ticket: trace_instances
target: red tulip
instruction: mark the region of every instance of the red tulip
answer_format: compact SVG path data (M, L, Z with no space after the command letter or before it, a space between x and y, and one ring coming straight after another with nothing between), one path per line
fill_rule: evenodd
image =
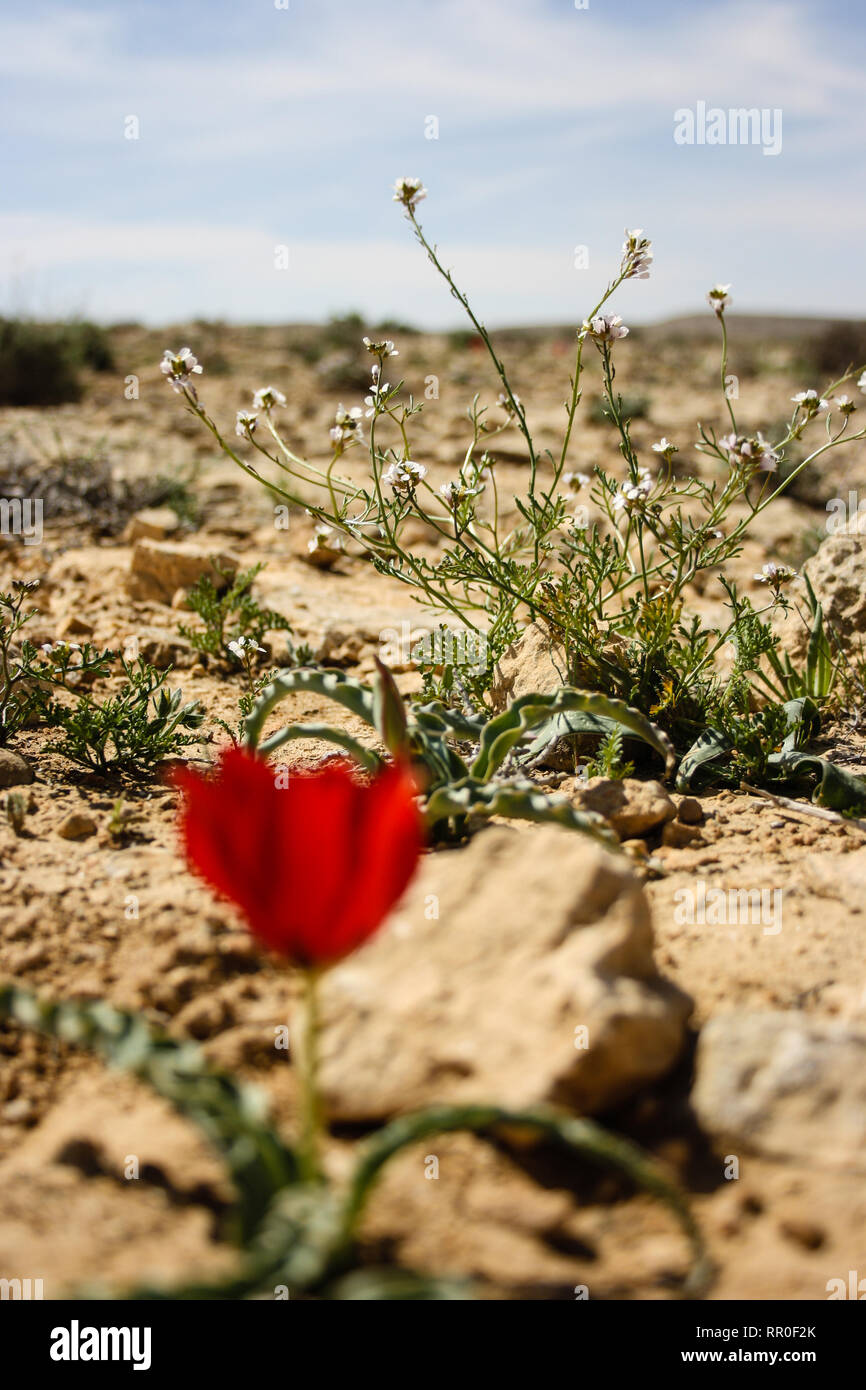
M346 955L372 935L401 896L415 871L423 843L421 818L415 802L416 788L406 767L393 763L367 784L358 781L345 764L330 764L317 771L292 773L285 787L277 786L274 768L251 752L232 747L222 754L215 775L207 777L184 767L174 777L186 795L179 825L189 865L217 891L238 905L253 934L269 948L304 966L330 963Z

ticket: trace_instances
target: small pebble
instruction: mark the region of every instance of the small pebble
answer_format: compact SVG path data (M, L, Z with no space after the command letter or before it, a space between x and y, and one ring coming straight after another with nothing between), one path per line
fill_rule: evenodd
M70 812L58 826L58 833L63 839L74 840L86 838L94 834L97 829L96 822L88 815L81 812Z

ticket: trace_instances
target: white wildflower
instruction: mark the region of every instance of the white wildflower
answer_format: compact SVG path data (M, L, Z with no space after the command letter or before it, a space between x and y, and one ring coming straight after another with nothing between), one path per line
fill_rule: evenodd
M810 418L821 411L829 409L829 402L819 396L818 392L813 389L809 389L798 393L790 399Z
M590 320L584 320L581 330L581 336L589 335L599 342L612 342L628 335L629 329L623 324L621 316L598 314Z
M654 481L647 468L641 467L638 471L638 478L634 481L629 480L623 483L615 495L613 501L614 512L640 510L645 504L654 486Z
M246 411L238 411L236 418L236 427L235 431L238 436L242 438L250 438L256 428L258 419L257 415Z
M565 487L572 492L578 492L584 487L589 485L591 481L590 477L584 473L569 471L563 474L562 481Z
M203 368L188 347L184 347L177 354L166 348L159 368L177 393L182 393L185 387L194 393L194 388L190 379L193 374L202 374Z
M726 308L730 306L732 302L729 292L731 284L717 284L707 293L707 302L714 311L717 316L721 316Z
M258 389L254 394L253 403L254 409L262 409L269 411L276 406L285 406L287 402L284 394L272 386Z
M242 635L241 637L228 643L228 650L237 658L242 661L246 660L248 655L256 652L260 653L264 653L265 649L257 644L253 639Z
M462 480L448 482L440 486L439 492L448 507L454 510L463 502L474 496L478 495L483 491L483 487L470 487Z
M652 450L670 460L678 450L678 446L668 441L665 436L662 439L652 445Z
M729 463L732 468L770 472L776 472L780 457L759 432L756 437L737 436L732 433L719 439L718 443L723 452L727 454Z
M763 566L761 571L754 575L755 580L768 586L778 593L781 587L789 583L798 576L796 571L784 564L778 564L774 562L768 562Z
M347 411L341 403L335 414L335 424L330 431L330 437L335 444L343 446L355 440L360 440L364 437L361 423L363 414L361 407L353 407Z
M310 555L321 555L326 552L329 556L335 556L344 550L342 536L332 527L324 523L318 523L315 528L313 536L307 541L307 550Z
M409 497L413 494L418 484L423 480L427 473L426 466L408 459L390 465L382 476L384 483L392 488L396 495L404 498Z
M375 341L366 336L362 340L368 352L377 356L383 357L395 357L399 355L399 351L392 340Z
M365 406L367 407L365 414L367 418L379 413L383 408L383 401L386 394L390 389L389 383L383 383L381 386L374 382L369 395L365 397Z
M415 204L427 197L427 192L420 179L403 177L395 181L393 199L406 207L410 213L414 211Z
M621 275L625 278L637 278L644 279L649 278L650 266L654 258L650 240L643 235L643 229L625 230L625 239L622 250Z

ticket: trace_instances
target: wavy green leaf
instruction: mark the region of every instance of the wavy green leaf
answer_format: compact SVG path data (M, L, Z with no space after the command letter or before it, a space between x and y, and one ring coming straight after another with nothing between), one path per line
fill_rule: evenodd
M272 682L263 690L250 714L245 721L247 747L257 748L266 721L272 711L287 695L301 691L332 699L375 728L375 718L372 692L360 682L337 669L289 668L278 673Z
M470 775L481 780L488 779L529 730L539 724L561 714L579 713L613 721L656 750L665 761L666 774L671 772L675 762L674 750L666 734L637 710L624 702L596 692L582 691L564 687L553 694L528 694L517 699L506 711L489 721L482 734L478 755L470 768Z
M440 1134L467 1131L492 1140L510 1135L551 1141L600 1166L616 1168L635 1185L664 1203L676 1218L688 1242L692 1258L691 1269L682 1293L690 1297L700 1296L712 1281L714 1271L699 1228L684 1194L651 1157L629 1141L606 1130L590 1119L579 1118L545 1107L516 1110L480 1105L446 1105L431 1108L395 1119L365 1142L345 1196L342 1217L345 1242L351 1239L368 1198L386 1163L404 1147Z
M423 808L431 826L449 819L470 816L498 816L541 823L551 823L589 834L610 849L619 850L619 840L603 818L595 813L578 811L564 796L543 794L531 782L482 782L472 777L434 789Z
M260 744L259 750L265 757L288 742L308 738L329 742L343 748L368 772L374 773L382 767L383 762L377 753L363 746L360 742L344 731L328 725L313 722L286 726Z

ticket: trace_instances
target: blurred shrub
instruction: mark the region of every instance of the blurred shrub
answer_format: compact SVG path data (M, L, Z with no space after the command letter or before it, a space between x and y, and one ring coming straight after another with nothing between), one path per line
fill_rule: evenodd
M817 377L838 378L850 367L862 367L866 362L866 322L842 322L828 326L806 345L805 356Z
M650 408L650 398L641 394L622 393L622 413L625 418L636 419L642 419L646 417ZM602 395L592 399L589 409L589 417L594 424L613 424L612 419L608 412L606 400Z
M83 393L80 372L83 366L99 372L111 370L115 363L106 331L87 320L53 324L24 319L0 319L0 404L19 406L44 406L78 401Z

